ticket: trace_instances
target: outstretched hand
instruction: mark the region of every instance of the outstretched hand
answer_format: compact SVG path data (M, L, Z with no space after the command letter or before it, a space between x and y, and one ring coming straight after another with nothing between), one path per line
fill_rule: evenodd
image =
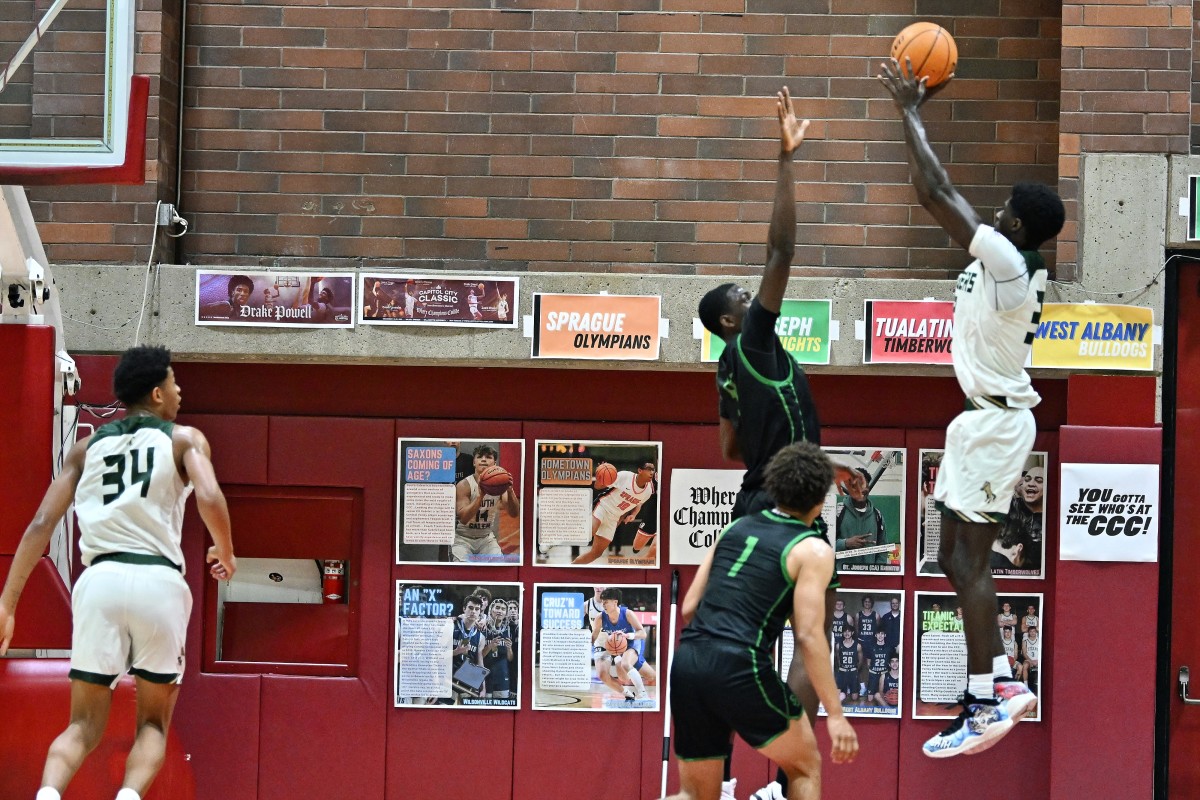
M790 95L789 89L785 86L777 95L777 110L781 127L781 148L783 153L790 154L804 141L805 134L810 124L808 119L798 120L795 113Z
M902 111L915 109L949 83L950 78L933 88L927 87L927 79L923 77L918 79L915 75L910 58L906 56L902 66L895 58L881 63L881 71L878 76L893 98L897 107Z

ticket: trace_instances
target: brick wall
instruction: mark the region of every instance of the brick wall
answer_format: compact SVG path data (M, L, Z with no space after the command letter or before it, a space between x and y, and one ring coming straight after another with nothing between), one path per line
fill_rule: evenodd
M895 33L914 18L934 19L952 30L961 50L957 79L925 110L930 135L956 183L986 219L1014 179L1059 180L1060 3L1049 0L978 0L968 4L953 0L494 0L415 0L401 9L388 0L264 2L189 0L182 209L193 225L175 260L210 264L397 265L431 268L705 273L757 269L762 263L776 148L771 94L786 81L813 122L798 170L799 263L812 274L942 276L962 264L962 255L913 201L896 112L873 76ZM154 198L173 195L173 116L152 103L151 187L46 189L32 192L52 259L133 261L146 258ZM157 0L140 0L139 68L158 68L153 94L164 104L173 95L172 20L162 20Z

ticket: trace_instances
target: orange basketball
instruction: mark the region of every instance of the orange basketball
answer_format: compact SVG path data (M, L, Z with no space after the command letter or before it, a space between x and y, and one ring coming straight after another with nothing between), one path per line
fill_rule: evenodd
M595 469L595 484L597 488L605 488L609 486L616 480L617 474L617 469L611 463L601 463Z
M906 58L910 60L915 78L926 78L926 87L933 87L945 82L955 71L958 53L955 41L945 29L935 23L922 21L914 23L905 28L897 35L892 44L891 55L904 71Z
M481 490L485 494L495 496L503 494L512 484L512 476L505 468L494 465L483 470L477 480Z
M628 642L625 633L621 631L614 631L609 633L605 643L605 648L611 655L618 655L625 652L628 646Z

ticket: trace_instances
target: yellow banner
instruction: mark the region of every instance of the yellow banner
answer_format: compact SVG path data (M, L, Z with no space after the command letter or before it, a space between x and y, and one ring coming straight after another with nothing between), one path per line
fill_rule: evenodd
M1031 367L1039 368L1152 371L1154 359L1154 335L1153 308L1117 305L1047 303L1043 308L1032 350Z

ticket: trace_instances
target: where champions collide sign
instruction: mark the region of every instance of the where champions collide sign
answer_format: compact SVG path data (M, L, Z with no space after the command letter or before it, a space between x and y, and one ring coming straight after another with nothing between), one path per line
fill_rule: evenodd
M532 357L567 359L658 360L660 348L660 296L648 296L543 294L536 292L533 296L533 329Z

